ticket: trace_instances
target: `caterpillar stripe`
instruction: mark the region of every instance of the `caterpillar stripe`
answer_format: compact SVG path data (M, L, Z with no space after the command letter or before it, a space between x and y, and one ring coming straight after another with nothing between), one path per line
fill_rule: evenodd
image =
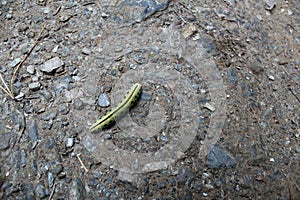
M141 92L142 87L141 84L137 83L135 83L131 88L123 100L118 104L119 105L107 113L98 120L90 127L90 131L93 132L95 132L101 129L103 129L109 126L114 122L115 122L115 119L123 114L135 103L139 96Z

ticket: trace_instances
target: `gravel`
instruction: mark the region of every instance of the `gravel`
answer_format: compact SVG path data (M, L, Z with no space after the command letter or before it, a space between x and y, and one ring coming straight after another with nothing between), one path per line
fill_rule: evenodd
M43 64L40 66L40 70L45 73L49 73L48 74L55 72L55 70L56 70L64 65L63 61L58 57L54 57L54 58L48 60Z
M299 40L299 3L293 0L288 2L272 0L258 1L187 1L152 0L134 1L68 1L57 4L51 1L39 0L33 4L29 1L0 1L1 31L0 36L0 72L9 88L13 71L33 44L47 19L48 24L33 50L20 67L13 84L16 101L0 90L0 151L1 157L0 180L0 199L51 199L73 199L294 199L300 196L299 186L299 125ZM138 81L143 85L141 96L125 116L117 119L117 123L97 133L90 133L89 127L123 96L125 91ZM159 157L154 163L150 160Z

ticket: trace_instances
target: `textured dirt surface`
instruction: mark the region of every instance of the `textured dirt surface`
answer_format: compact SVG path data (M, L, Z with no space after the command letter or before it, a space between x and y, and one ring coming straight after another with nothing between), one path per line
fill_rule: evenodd
M18 71L14 85L15 101L1 90L0 95L0 107L1 199L300 199L300 147L299 143L300 131L300 7L297 1L252 0L239 2L233 0L219 1L172 1L164 0L122 1L116 0L94 1L48 1L44 0L28 1L18 1L0 0L0 69L4 81L9 83L14 69L28 51L46 22L47 26L35 47ZM121 101L127 90L136 82L143 84L143 91L134 107L114 125L93 135L88 128L98 119Z

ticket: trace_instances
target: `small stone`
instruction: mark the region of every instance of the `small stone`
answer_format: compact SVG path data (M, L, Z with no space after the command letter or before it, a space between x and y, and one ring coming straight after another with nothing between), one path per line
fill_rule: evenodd
M40 79L36 76L33 76L32 79L33 82L36 82Z
M11 18L12 20L12 16L13 17L11 13L9 13L6 15L6 19L10 20Z
M50 8L49 7L45 7L43 10L44 13L47 14L50 12Z
M36 143L38 139L38 129L37 124L35 120L29 120L25 123L27 123L27 128L26 128L28 132L27 133L29 138L32 143Z
M28 87L29 87L30 90L35 91L39 89L41 85L39 82L33 82L35 83L30 83Z
M35 192L36 196L40 198L45 198L46 196L45 187L43 183L38 183L36 187Z
M57 115L58 114L54 111L52 112L47 113L41 118L46 121L53 120Z
M50 101L52 99L52 95L50 91L46 90L41 90L39 93L48 101Z
M215 109L211 104L207 103L205 103L204 107L213 112L215 111Z
M48 172L48 179L49 187L52 188L54 184L54 179L55 179L52 173L50 172Z
M25 95L23 92L21 92L14 98L18 101L24 100L23 99Z
M82 179L76 178L73 182L69 192L69 197L70 199L79 200L83 200L84 198L85 188L81 180Z
M27 162L27 154L25 150L23 149L19 151L19 157L17 161L17 168L19 169L25 167L25 166Z
M166 183L164 181L160 181L160 183L159 181L157 185L158 189L162 189L166 187Z
M146 92L142 92L141 97L142 100L145 101L151 101L152 98L150 94Z
M55 57L47 61L42 65L40 66L40 70L45 73L52 73L57 69L62 66L63 66L64 63L63 62L59 57Z
M300 153L300 146L296 146L295 149L297 153Z
M17 58L13 60L10 65L12 66L10 67L15 67L16 66L21 62L21 58Z
M63 168L61 164L57 164L53 166L49 169L51 173L55 174L56 175L60 174L63 170Z
M59 112L63 115L67 115L69 112L70 111L68 103L63 103L61 104L60 104L58 108Z
M164 142L168 142L168 137L166 136L161 136L160 139Z
M0 133L0 150L4 150L8 148L10 145L10 140L12 136L12 134L10 133Z
M270 80L274 81L275 79L276 78L272 75L270 75L268 76L269 80Z
M233 156L232 156L224 149L223 148L216 145L210 150L210 151L207 156L207 161L206 163L209 168L215 169L235 167L236 166L236 162Z
M108 96L107 97L106 93L103 93L99 96L98 103L99 106L104 108L109 106L110 104L110 102Z
M82 110L84 107L84 103L80 98L79 100L78 98L74 100L74 108L77 110Z
M91 50L88 48L84 47L82 50L82 52L84 55L88 55L91 54Z
M193 181L195 178L195 173L189 168L181 168L178 170L177 181L178 183L184 185L190 185Z
M35 72L35 67L33 65L29 65L28 67L27 65L27 72L30 74L34 74Z
M265 4L266 4L265 9L268 10L272 10L276 5L277 4L277 0L264 0Z
M104 139L107 140L112 139L112 138L111 134L108 133L104 135Z
M73 147L74 143L74 138L67 138L66 143L66 147L69 148Z

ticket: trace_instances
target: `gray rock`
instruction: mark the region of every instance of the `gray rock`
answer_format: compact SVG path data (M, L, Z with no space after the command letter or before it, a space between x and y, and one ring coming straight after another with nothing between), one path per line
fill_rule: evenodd
M35 91L39 89L41 85L39 82L32 82L34 83L30 83L28 86L30 90Z
M29 67L28 65L26 69L29 74L34 74L35 72L35 67L33 65L29 65Z
M59 112L63 115L65 115L69 113L69 107L67 103L62 103L61 105L60 103L58 110L59 108Z
M82 110L84 107L84 103L80 98L79 100L78 98L74 100L74 108L77 110Z
M15 67L16 66L21 62L21 58L17 58L13 60L10 65L12 66L10 67Z
M41 118L46 121L53 120L57 115L58 114L54 111L52 112L47 113Z
M24 199L28 200L32 200L36 199L34 193L34 188L32 183L22 183L20 187L22 192L24 196L23 200Z
M49 171L54 174L56 175L60 174L63 170L63 168L61 164L56 164L56 165L50 168Z
M87 55L91 54L91 50L89 48L85 47L82 49L82 53L85 55Z
M54 179L55 179L52 173L50 172L48 172L48 181L50 189L52 186L53 188L54 183Z
M98 105L101 107L105 107L104 108L109 106L110 104L110 102L108 96L107 97L106 93L102 93L99 97L98 101Z
M4 150L8 148L10 145L10 140L12 136L12 133L0 133L0 150Z
M224 148L220 147L217 145L215 145L210 151L207 156L207 161L206 163L209 168L218 168L216 169L225 168L229 168L234 167L236 166L236 162L234 157L229 154Z
M30 120L27 122L27 126L28 134L27 132L29 139L30 137L31 142L36 143L38 139L38 133L37 124L35 120Z
M74 143L74 138L67 138L66 143L66 147L70 148L73 147Z
M191 184L195 177L195 173L189 168L180 168L178 171L178 173L177 180L179 184L185 185L189 185Z
M43 183L38 183L35 190L35 193L37 197L42 198L46 197L45 187Z
M85 189L83 185L81 180L78 178L76 178L73 182L72 187L69 193L69 198L75 200L82 200L86 198L84 198L85 196Z
M146 92L142 92L141 97L142 100L147 101L151 101L152 98L150 94Z
M59 58L57 57L55 57L47 61L42 65L40 66L40 70L45 73L53 73L55 70L64 65L63 61Z
M17 168L19 169L25 166L27 161L27 155L24 149L20 150L19 153L17 163Z
M41 90L39 93L48 101L50 101L52 98L52 93L50 91L46 90Z

